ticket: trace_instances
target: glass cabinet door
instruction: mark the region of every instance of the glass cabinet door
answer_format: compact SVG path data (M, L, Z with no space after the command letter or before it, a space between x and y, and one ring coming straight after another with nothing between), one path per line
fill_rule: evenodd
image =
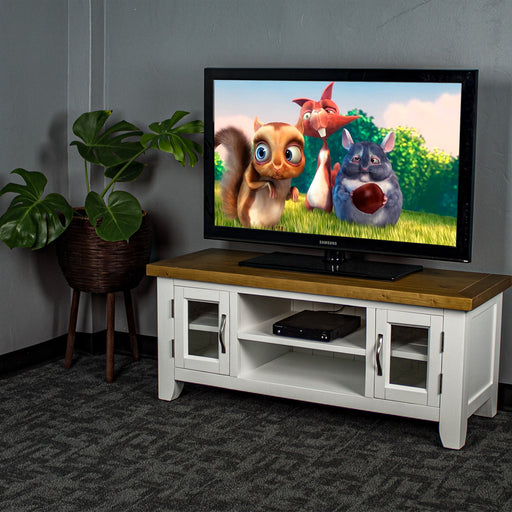
M229 293L203 289L177 287L175 298L175 338L175 350L176 366L184 368L223 374L229 374L229 346L228 331Z
M441 389L440 384L442 340L442 317L433 315L387 310L379 310L377 314L377 336L375 350L375 397L432 406L438 406Z

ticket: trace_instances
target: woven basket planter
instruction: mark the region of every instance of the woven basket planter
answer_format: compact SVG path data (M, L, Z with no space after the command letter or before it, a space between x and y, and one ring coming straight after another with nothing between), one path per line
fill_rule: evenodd
M57 241L57 252L59 264L68 283L75 290L92 293L107 293L133 289L137 286L145 275L145 266L149 261L151 250L151 229L148 215L144 213L141 227L128 241L108 242L98 237L93 227L87 218L74 217L69 227Z

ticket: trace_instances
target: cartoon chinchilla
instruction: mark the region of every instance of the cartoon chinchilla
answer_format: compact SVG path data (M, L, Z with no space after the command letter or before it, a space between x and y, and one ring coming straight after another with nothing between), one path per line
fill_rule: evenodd
M367 141L354 143L348 129L343 129L342 138L343 146L348 152L344 159L340 170L336 178L333 190L333 203L335 214L340 220L382 227L390 224L394 225L398 220L402 210L403 198L398 179L387 156L394 147L395 141L395 132L389 132L380 145ZM370 183L376 184L380 188L382 200L378 208L372 213L366 213L357 208L353 201L354 193L359 187L363 187Z

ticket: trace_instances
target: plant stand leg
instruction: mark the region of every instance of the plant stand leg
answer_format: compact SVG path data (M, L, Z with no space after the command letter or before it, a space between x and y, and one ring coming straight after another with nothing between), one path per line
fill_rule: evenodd
M124 290L124 297L126 313L128 325L129 333L130 344L133 357L135 361L139 361L139 356L137 339L135 321L132 299L130 290Z
M72 362L74 347L77 319L79 304L80 295L80 291L73 289L72 303L71 306L69 323L67 341L65 356L65 368L69 369L72 365Z
M107 295L107 325L106 348L106 381L109 383L113 382L114 376L114 336L115 314L115 293L110 291Z

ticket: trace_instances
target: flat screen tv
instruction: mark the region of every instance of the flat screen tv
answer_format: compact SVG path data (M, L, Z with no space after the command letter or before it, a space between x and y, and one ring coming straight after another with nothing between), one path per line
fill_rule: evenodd
M469 262L471 257L473 194L478 71L469 70L359 69L285 69L205 68L205 129L204 230L205 238L296 247L291 251L281 249L240 264L245 265L393 280L423 268L419 265L403 265L400 259L388 258L379 263L377 255ZM308 249L323 249L316 254Z

